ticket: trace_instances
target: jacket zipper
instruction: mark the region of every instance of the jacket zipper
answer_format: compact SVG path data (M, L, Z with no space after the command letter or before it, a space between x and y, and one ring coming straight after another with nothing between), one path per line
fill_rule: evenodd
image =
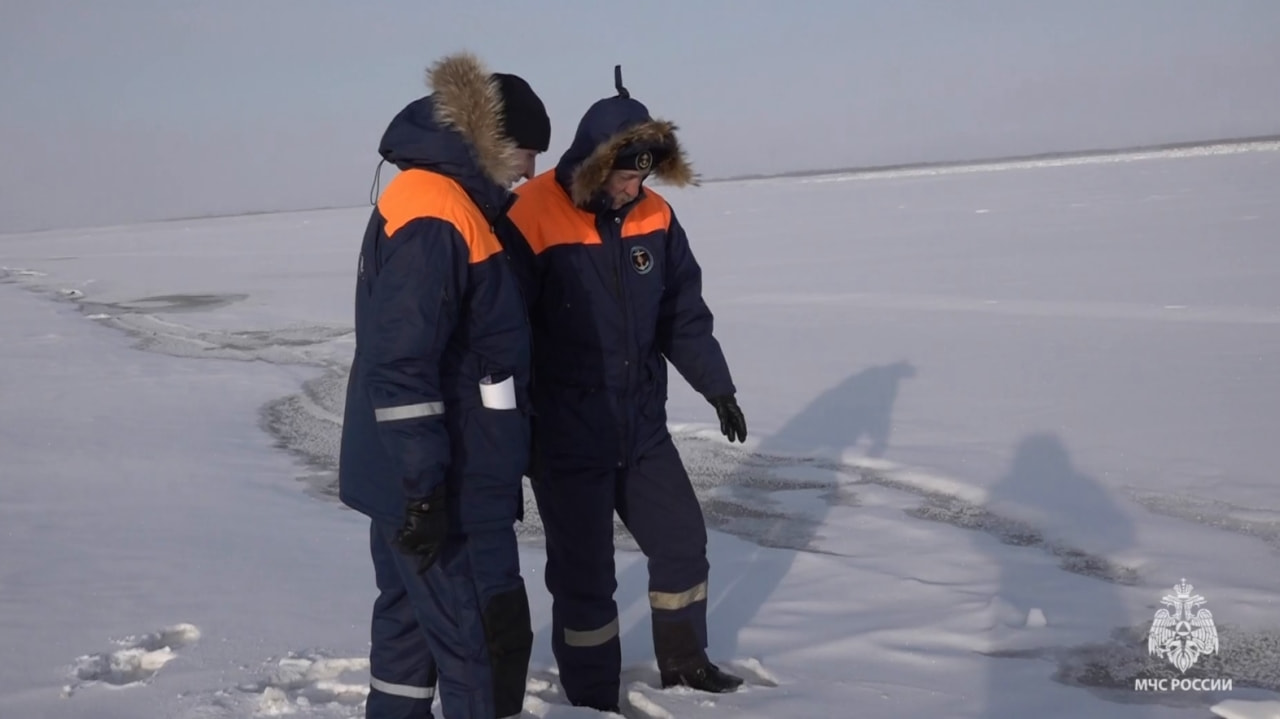
M633 369L631 359L631 346L633 339L630 327L630 309L621 278L621 268L623 252L623 243L620 229L622 222L622 216L615 214L608 230L613 239L612 262L615 291L620 303L624 329L623 337L624 363L624 393L620 399L623 411L623 430L619 438L620 455L619 460L620 467L628 467L631 463L631 446L634 442L632 436L634 431L632 419L630 390L632 385L631 376Z

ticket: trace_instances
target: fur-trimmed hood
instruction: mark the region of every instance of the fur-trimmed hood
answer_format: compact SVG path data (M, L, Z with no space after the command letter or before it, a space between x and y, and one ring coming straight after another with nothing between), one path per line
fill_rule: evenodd
M636 145L652 151L660 158L650 175L657 180L675 186L698 185L699 180L677 138L677 126L668 121L653 118L644 104L629 97L616 96L598 101L589 108L580 122L573 143L560 159L556 169L556 177L578 207L585 208L592 203L608 176L617 157L624 148Z
M381 140L379 154L402 170L414 167L426 169L449 176L461 183L488 214L493 204L506 205L509 187L521 174L516 145L503 132L503 103L498 85L478 58L470 53L460 53L440 59L427 70L427 83L433 94L411 102L391 121Z

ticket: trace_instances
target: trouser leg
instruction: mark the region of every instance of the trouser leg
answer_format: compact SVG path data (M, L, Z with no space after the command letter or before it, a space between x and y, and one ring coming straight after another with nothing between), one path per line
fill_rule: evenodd
M436 682L435 664L428 648L427 638L418 620L390 546L375 525L371 529L371 552L379 595L375 601L371 624L370 691L366 704L366 716L370 719L426 719L430 717Z
M479 602L485 644L488 654L494 713L498 718L519 716L522 710L533 641L530 611L526 589L520 573L517 538L513 526L498 530L473 533L466 539L474 589Z
M483 718L518 716L521 710L532 639L527 595L519 572L519 559L513 527L452 537L436 563L425 573L420 570L417 559L390 547L395 528L377 528L402 581L436 667L442 712L446 719Z
M614 564L613 524L615 471L560 473L543 468L533 485L546 536L547 555L546 582L552 597L552 648L558 664L561 682L570 703L604 709L619 704L621 657L617 608L614 598L616 583Z
M619 513L648 560L650 601L655 655L661 670L673 670L705 663L707 640L707 583L709 570L705 521L691 482L672 440L668 439L642 456L635 466L621 477Z

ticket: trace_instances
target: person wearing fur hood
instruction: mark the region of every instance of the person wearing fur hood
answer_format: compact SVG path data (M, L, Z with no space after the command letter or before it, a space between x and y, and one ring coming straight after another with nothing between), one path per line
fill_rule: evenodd
M547 148L551 128L543 105L525 81L513 75L490 74L474 56L464 53L442 59L428 71L432 94L409 103L386 127L379 153L401 171L380 195L367 226L359 257L355 297L355 350L349 378L339 458L340 500L371 518L371 552L379 594L372 611L371 684L365 715L373 719L429 717L438 682L444 717L474 719L520 715L533 639L527 593L521 576L514 524L523 512L522 477L529 451L530 334L520 289L493 229L515 200L510 184L533 173L532 157Z
M679 187L698 183L672 123L652 117L645 105L630 96L615 69L618 94L594 103L581 119L574 140L557 165L516 189L520 198L509 214L508 250L522 277L533 333L535 415L532 484L547 538L546 584L553 598L552 645L567 698L574 704L617 711L621 667L612 521L615 510L648 558L652 635L663 686L683 685L711 692L735 691L742 680L720 670L707 656L707 534L701 508L666 425L667 361L713 405L729 441L746 439L746 427L724 354L713 333L713 316L702 296L701 269L671 205L643 183L650 177Z

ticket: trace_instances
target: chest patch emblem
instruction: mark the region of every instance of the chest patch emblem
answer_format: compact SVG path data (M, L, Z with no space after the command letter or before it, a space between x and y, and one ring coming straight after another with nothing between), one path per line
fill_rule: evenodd
M643 275L649 273L653 267L653 259L651 253L644 247L640 245L636 245L631 248L630 253L630 258L633 268L639 274Z

